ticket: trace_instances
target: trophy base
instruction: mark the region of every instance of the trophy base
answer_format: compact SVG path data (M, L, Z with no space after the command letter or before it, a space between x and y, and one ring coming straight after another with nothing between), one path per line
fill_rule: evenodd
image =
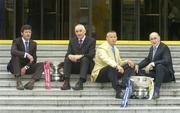
M64 76L53 76L52 74L51 81L60 81L60 82L64 81Z

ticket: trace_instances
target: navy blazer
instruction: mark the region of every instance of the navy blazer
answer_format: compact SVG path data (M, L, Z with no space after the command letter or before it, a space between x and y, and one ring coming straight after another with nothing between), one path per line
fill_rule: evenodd
M18 38L14 40L13 41L11 49L11 55L14 56L18 56L20 57L20 61L23 67L24 66L26 65L31 66L33 64L35 64L37 60L36 52L37 48L37 46L36 42L31 39L29 41L29 51L28 53L32 55L34 59L35 60L31 63L29 63L29 59L28 58L24 58L25 51L25 47L22 39L21 37L19 38Z
M85 56L83 57L87 57L90 61L91 60L94 58L95 54L95 50L96 42L94 38L91 38L86 36L84 41L83 42L83 43L80 48L78 41L78 38L74 37L70 38L68 48L67 53L65 57L66 57L70 54L76 55L80 54L79 55L81 54Z
M163 43L161 42L158 47L156 52L154 56L154 59L152 59L153 53L153 46L150 47L149 53L147 57L142 61L139 63L139 67L140 69L143 68L149 64L149 63L154 62L155 64L156 65L161 64L165 66L169 71L171 75L168 76L171 76L173 82L174 81L175 81L174 71L172 61L172 59L169 47Z

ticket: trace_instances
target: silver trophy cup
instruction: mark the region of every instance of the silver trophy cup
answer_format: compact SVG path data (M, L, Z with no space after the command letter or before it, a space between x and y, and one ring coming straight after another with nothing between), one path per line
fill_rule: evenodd
M58 64L59 65L51 64L51 80L54 81L62 81L64 73L63 74L63 69L62 65Z
M54 81L59 81L60 79L59 66L57 65L52 64L51 67L51 80Z

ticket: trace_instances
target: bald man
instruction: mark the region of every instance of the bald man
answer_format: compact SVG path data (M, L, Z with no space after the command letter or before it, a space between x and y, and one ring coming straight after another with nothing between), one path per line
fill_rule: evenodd
M170 50L168 47L168 46L161 42L160 36L157 32L153 32L149 34L149 39L152 45L150 48L148 56L137 65L135 66L135 70L138 74L138 72L145 74L147 76L153 77L155 80L154 95L154 99L159 98L160 96L160 90L161 84L162 82L166 82L175 81L174 72L172 64L172 60ZM138 70L141 69L144 68L144 70Z
M102 83L107 82L111 82L112 84L113 89L116 91L116 95L115 98L121 98L122 96L122 90L130 76L132 76L134 73L134 64L130 59L124 60L121 59L119 51L117 47L116 48L117 35L115 31L109 31L106 36L106 40L104 43L97 47L95 59L95 65L91 74L91 80L94 82ZM122 79L122 84L119 83L119 80Z
M95 46L96 44L95 39L88 37L84 34L86 34L86 30L84 26L85 25L79 24L75 26L75 33L76 37L70 38L67 54L65 56L64 64L64 68L65 80L63 85L61 88L61 90L67 90L71 88L70 83L70 77L71 73L75 73L80 75L79 79L73 88L75 90L82 90L83 88L83 83L86 82L87 77L87 73L91 71L91 68L93 68L93 59L95 55Z

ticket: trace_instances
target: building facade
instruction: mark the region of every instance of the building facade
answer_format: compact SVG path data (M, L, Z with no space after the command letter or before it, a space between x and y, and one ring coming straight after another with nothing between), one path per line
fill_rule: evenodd
M91 36L99 40L104 40L106 32L112 30L116 31L118 34L118 39L123 40L148 40L148 34L154 31L159 32L163 40L180 40L180 0L0 0L0 39L3 40L12 39L20 35L20 27L24 24L30 24L33 28L33 38L39 40L66 40L70 37L74 36L74 26L79 23L84 24L87 29L87 35Z

